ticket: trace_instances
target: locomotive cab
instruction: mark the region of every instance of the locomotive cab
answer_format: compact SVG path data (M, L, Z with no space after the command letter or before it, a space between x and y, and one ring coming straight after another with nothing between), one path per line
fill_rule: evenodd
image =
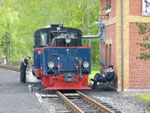
M34 48L38 48L51 46L56 47L65 47L70 46L74 47L78 46L82 46L82 32L80 30L72 28L68 28L64 27L61 25L51 25L51 28L49 28L41 29L35 32L34 37Z

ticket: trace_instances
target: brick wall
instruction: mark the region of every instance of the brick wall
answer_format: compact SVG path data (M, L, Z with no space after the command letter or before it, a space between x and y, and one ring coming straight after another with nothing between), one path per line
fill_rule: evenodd
M129 3L129 14L133 16L141 16L142 14L142 0L130 0ZM124 8L124 10L125 10L125 9Z
M109 15L109 18L112 18L116 16L116 0L111 0L111 11ZM102 10L102 7L103 9L106 5L106 0L101 0L101 15L106 15L105 11L106 13L106 10Z
M142 38L139 37L141 37L138 33L138 27L134 24L136 23L130 23L129 26L129 30L130 28L129 33L130 38L129 45L130 49L129 50L129 70L130 68L129 75L130 75L129 78L129 88L132 89L150 89L150 60L144 61L145 60L136 59L137 55L138 57L140 53L140 49L139 45L135 44L138 42L142 42Z
M105 0L101 0L101 11L101 15L105 15L105 13L106 15L105 10L102 10L105 6L106 5L106 1Z
M111 58L111 62L110 65L111 63L114 67L114 70L116 70L115 66L116 68L116 24L112 24L114 25L107 26L106 29L106 43L104 44L102 44L102 51L101 49L102 54L102 58L105 58L106 54L106 44L108 46L107 51L107 59L106 59L109 66L109 61L110 59L108 58ZM109 49L109 48L111 44L111 53L108 52L110 52ZM111 55L111 57L108 56Z
M123 1L124 5L124 13L123 11L124 19L124 89L150 89L150 60L144 61L145 60L136 59L136 57L140 55L140 48L136 43L140 41L142 42L142 38L139 38L138 29L136 25L134 24L137 22L149 22L150 18L150 17L143 17L142 14L142 0L125 0ZM112 46L111 55L111 64L114 65L114 69L118 76L118 89L121 89L121 83L122 85L121 78L121 1L119 0L111 0L111 8L110 17L106 22L106 43L102 45L102 55L104 59L107 51L107 63L109 60L109 50L106 51L106 44L107 44L109 49L109 44L113 45ZM106 0L101 0L101 8L103 8L106 4ZM101 10L101 15L106 15L105 10ZM112 17L117 17L115 18Z
M111 9L110 18L117 16L116 15L116 0L111 0Z
M106 58L106 54L107 54L107 58L106 60L108 61L106 61L109 66L109 62L110 64L114 65L114 70L116 70L115 66L116 64L116 24L111 24L113 25L106 26L106 43L104 44L102 44L102 48L101 52L102 58ZM110 19L116 16L116 0L111 0L111 12L109 14L109 19ZM106 10L102 10L102 7L103 9L106 5L106 0L101 0L101 15L106 15ZM106 51L106 45L108 46ZM110 55L111 57L111 58L109 57ZM111 47L111 52L110 50ZM111 63L110 62L111 60Z

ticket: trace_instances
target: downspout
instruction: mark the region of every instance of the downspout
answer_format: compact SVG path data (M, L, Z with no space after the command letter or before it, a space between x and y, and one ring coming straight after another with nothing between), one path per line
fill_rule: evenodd
M122 67L121 65L122 69L121 67L122 79L122 91L124 91L124 35L123 37L124 34L123 32L124 30L123 26L124 28L123 23L123 0L121 0L121 63Z

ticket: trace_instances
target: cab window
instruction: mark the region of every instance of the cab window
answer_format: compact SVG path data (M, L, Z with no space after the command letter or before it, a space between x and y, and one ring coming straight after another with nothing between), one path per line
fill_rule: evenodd
M40 45L42 46L46 46L47 44L47 33L42 32L41 34L40 32Z

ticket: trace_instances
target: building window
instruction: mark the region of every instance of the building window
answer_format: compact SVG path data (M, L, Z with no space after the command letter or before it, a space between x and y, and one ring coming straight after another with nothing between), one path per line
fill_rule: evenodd
M108 65L108 45L106 45L105 52L105 67L109 66Z
M110 43L109 46L109 65L111 65L111 60L112 52L111 54L112 50L112 47Z
M142 16L150 16L150 0L142 0Z

